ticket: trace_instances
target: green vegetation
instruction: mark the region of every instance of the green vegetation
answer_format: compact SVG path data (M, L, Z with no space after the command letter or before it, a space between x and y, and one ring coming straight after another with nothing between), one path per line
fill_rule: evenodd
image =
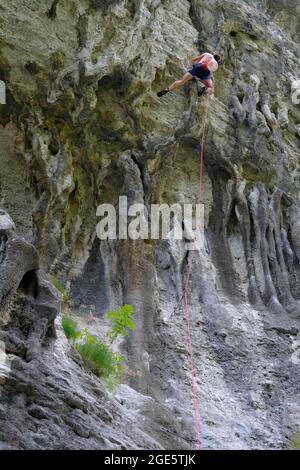
M105 344L97 339L95 336L88 334L82 343L78 344L77 348L84 362L96 375L105 379L111 378L110 380L114 379L114 382L118 383L124 371L123 363L125 358L115 353Z
M66 293L65 289L61 283L55 276L51 276L50 278L53 285L60 293L62 299L65 304L68 304L69 300L68 294Z
M116 311L111 311L106 314L107 318L112 321L112 326L105 338L109 345L99 339L94 335L89 332L87 328L79 329L75 320L68 316L64 316L62 320L62 324L66 337L72 342L74 346L80 354L86 367L99 377L105 381L108 388L113 389L119 384L124 371L124 357L114 352L110 346L119 336L125 336L129 330L136 330L136 325L133 318L134 310L131 305L124 305Z
M113 343L117 337L122 336L126 336L128 329L133 331L137 328L133 318L134 310L131 305L126 304L121 307L116 311L109 311L106 315L108 319L112 321L113 325L111 329L109 339L110 337L110 343Z
M80 338L81 336L81 332L77 329L77 325L75 321L70 317L66 316L64 316L62 320L62 324L66 337L70 340L74 341Z

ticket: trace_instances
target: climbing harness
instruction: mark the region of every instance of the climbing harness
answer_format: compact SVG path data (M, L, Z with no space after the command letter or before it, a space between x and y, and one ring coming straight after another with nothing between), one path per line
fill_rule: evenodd
M193 350L191 334L191 330L189 312L189 306L188 297L189 285L193 264L194 250L200 228L198 221L196 221L196 229L192 244L192 252L189 259L188 270L185 285L184 293L185 309L187 328L187 335L189 354L189 359L191 375L191 391L194 410L195 426L195 433L197 448L201 449L201 443L199 431L198 408L196 393L196 380L193 357ZM209 96L207 94L205 104L203 122L200 134L200 149L199 153L200 169L199 188L197 198L197 203L201 203L203 196L203 171L204 151L205 135L207 127L209 100Z

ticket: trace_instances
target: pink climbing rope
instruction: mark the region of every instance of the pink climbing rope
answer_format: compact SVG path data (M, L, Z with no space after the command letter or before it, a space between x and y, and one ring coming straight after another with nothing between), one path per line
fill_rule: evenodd
M187 327L187 334L189 354L189 358L191 375L191 388L194 411L195 425L195 433L197 448L201 449L201 443L199 429L198 408L196 392L196 378L193 357L193 351L189 313L189 307L188 296L189 284L192 270L195 244L200 228L197 220L195 233L192 245L192 252L189 259L188 271L186 279L184 295ZM209 101L209 95L207 95L205 103L203 123L200 134L201 137L200 142L200 150L199 154L200 166L200 173L199 188L197 202L201 201L203 193L203 169L204 151L205 135L207 124Z

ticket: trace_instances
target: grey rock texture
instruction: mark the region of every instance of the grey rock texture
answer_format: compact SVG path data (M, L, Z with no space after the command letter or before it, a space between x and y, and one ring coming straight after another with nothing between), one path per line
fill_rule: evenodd
M125 385L121 386L116 397L112 397L94 375L86 371L67 342L58 321L56 334L55 319L61 309L59 296L44 272L39 270L38 257L35 248L14 233L14 226L10 217L2 211L0 222L0 232L1 240L6 239L2 252L3 256L0 266L0 304L1 308L0 329L1 352L0 359L0 418L1 422L0 435L2 449L106 449L161 448L168 443L161 428L165 421L166 407L156 403L153 398L141 394ZM177 425L174 420L171 430L177 430ZM155 408L156 421L151 417Z
M182 303L176 308L183 292L189 256L184 242L173 240L100 241L96 235L96 207L103 202L117 205L120 194L128 196L129 203L195 203L199 179L199 131L203 122L204 97L198 98L196 82L159 100L155 93L183 74L191 56L205 50L220 50L225 60L215 75L215 96L210 102L204 173L205 245L195 256L190 291L190 309L201 439L204 449L261 449L286 448L300 426L299 378L300 240L299 107L296 82L299 78L299 6L297 0L279 1L126 0L101 2L84 0L30 1L0 2L0 78L6 82L8 103L0 108L0 204L4 212L0 212L0 333L10 359L11 371L0 384L0 435L3 448L195 448L194 425L185 319ZM60 330L60 319L56 320L58 335L55 339L54 319L59 309L57 297L45 273L57 275L70 294L74 311L82 315L93 304L98 312L97 328L105 327L103 312L128 302L137 310L138 329L121 346L131 370L115 396L78 364Z

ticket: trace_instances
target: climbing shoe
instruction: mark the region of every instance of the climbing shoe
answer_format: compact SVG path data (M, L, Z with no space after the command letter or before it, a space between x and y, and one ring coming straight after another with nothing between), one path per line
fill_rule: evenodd
M160 97L161 97L169 92L169 88L165 89L164 89L158 92L157 91L157 96Z

